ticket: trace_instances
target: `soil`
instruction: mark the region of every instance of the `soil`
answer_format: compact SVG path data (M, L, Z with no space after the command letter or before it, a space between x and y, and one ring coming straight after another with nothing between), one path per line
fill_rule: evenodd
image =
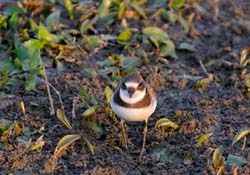
M222 0L219 5L219 16L215 18L213 1L202 1L201 5L202 9L196 8L197 14L193 21L193 33L186 33L178 23L170 26L157 19L145 21L141 18L141 23L148 23L152 25L165 28L177 47L181 42L187 42L196 48L196 52L190 52L177 49L177 58L160 58L153 55L149 64L136 67L149 84L154 88L157 95L158 103L156 110L149 120L145 154L139 160L139 155L143 137L144 122L126 123L130 142L128 150L121 146L121 130L119 124L119 119L111 119L109 112L109 107L105 98L104 90L108 85L113 91L115 88L112 70L108 70L102 63L112 54L130 55L127 51L123 51L119 44L109 43L91 53L85 52L78 48L62 53L73 58L73 62L62 60L64 71L57 71L49 54L43 54L46 65L48 80L57 90L61 94L65 112L67 117L74 127L70 130L57 119L56 115L50 115L50 106L46 86L41 77L38 81L35 91L26 92L23 85L5 89L5 93L14 95L7 98L1 98L0 118L13 122L16 121L22 129L20 135L10 134L5 137L1 136L0 149L0 168L1 174L81 174L85 175L112 174L216 174L217 170L214 169L212 158L213 150L222 145L224 149L223 154L225 161L230 154L241 157L246 160L242 167L237 169L238 174L250 174L250 144L248 135L244 150L242 150L242 140L232 146L233 139L239 130L246 127L250 127L250 94L244 83L243 71L250 72L249 67L241 68L240 63L240 52L245 48L250 46L250 15L249 11L250 5L249 0L242 0L232 1ZM79 101L75 107L76 118L72 117L73 100L78 96L81 85L86 88L90 97L94 93L101 108L91 115L83 118L82 113L88 108ZM54 157L54 151L59 139L68 134L80 134L85 135L94 147L94 154L91 153L86 143L81 139L68 146L58 157ZM168 128L155 129L155 122L165 116L180 126L176 129ZM33 151L26 148L29 142L34 143L42 134L45 144L41 149ZM201 92L195 80L187 76L209 78L209 82L200 88ZM90 75L83 72L87 68L98 71L106 68L107 74ZM199 137L207 133L214 133L200 147L196 144ZM57 94L51 89L55 108L56 109L61 107ZM223 174L232 174L233 167L226 164ZM109 29L111 33L117 33L118 27L114 26ZM25 115L21 110L20 105L22 101L25 106ZM96 26L97 31L103 31L102 26ZM97 127L89 127L90 122L95 123ZM132 25L138 28L136 20ZM189 13L183 16L188 18Z

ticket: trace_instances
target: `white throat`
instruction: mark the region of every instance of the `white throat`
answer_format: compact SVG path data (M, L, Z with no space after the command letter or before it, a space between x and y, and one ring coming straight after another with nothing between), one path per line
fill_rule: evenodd
M122 90L124 89L120 88L119 93L120 97L125 103L132 104L136 103L142 100L146 94L146 88L142 91L135 91L135 92L131 98L130 98L128 93L127 90Z

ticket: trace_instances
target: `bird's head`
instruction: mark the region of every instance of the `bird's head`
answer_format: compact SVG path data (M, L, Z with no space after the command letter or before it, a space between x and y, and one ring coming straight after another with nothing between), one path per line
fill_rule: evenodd
M120 95L121 99L127 103L131 103L129 104L135 103L143 99L145 95L146 91L146 84L142 77L137 73L135 72L127 74L124 78L123 78L120 89Z

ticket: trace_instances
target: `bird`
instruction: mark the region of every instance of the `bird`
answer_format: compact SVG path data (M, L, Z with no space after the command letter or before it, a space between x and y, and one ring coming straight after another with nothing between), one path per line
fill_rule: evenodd
M140 153L140 157L142 156L145 150L146 135L147 135L148 120L155 110L157 105L157 99L156 95L153 90L144 80L141 75L137 72L132 72L124 76L124 77L113 93L110 100L110 105L113 111L121 120L120 124L122 132L122 142L126 149L128 148L128 138L126 132L125 122L135 122L144 121L145 123L143 135L143 140L142 147Z

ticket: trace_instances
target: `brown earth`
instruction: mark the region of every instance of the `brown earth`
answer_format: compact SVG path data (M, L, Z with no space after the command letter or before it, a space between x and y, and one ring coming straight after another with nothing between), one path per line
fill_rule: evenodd
M250 126L250 104L249 93L245 87L242 73L243 69L239 64L241 50L250 46L250 37L249 12L250 2L241 0L234 3L225 0L220 3L218 19L214 19L213 3L209 1L201 3L203 10L193 22L196 34L192 36L185 33L179 24L169 27L167 31L177 46L182 42L188 42L196 48L196 52L188 52L181 50L177 50L178 58L156 58L150 59L150 64L138 66L138 69L146 80L156 91L158 98L158 108L149 120L149 130L147 135L146 152L141 161L138 157L142 141L142 134L144 123L127 123L129 136L131 143L128 150L124 149L120 143L120 133L119 120L113 121L109 114L104 92L105 87L109 86L114 89L112 71L102 64L108 56L114 53L128 55L129 53L122 51L119 44L109 44L105 45L93 53L84 53L77 48L64 53L75 59L73 63L62 61L65 68L61 73L54 68L51 59L44 55L46 62L46 71L50 82L61 94L66 114L73 126L73 130L68 130L56 117L50 115L50 107L46 87L43 82L39 80L34 92L26 92L23 85L7 89L6 93L15 95L15 97L2 100L1 104L0 117L13 122L17 121L24 131L17 138L13 134L6 137L1 137L0 148L0 170L2 175L10 173L17 174L103 174L216 174L212 160L213 149L223 146L225 160L229 154L243 157L247 162L238 170L238 174L250 174L250 143L248 138L243 151L241 141L232 146L232 142L234 137L240 129ZM76 110L76 118L72 118L73 99L78 96L79 89L81 85L87 88L89 95L95 94L101 107L94 115L82 118L82 114L87 108L78 103ZM53 157L55 148L60 138L68 134L80 134L86 134L95 149L94 155L91 154L85 142L81 139L72 144L57 158ZM162 128L158 129L154 128L156 121L163 117L167 117L179 125L179 129ZM31 151L25 147L25 143L31 138L33 142L43 134L45 145L41 150ZM187 78L191 75L206 78L210 77L210 82L203 87L201 94L197 89L197 80ZM200 146L195 145L198 139L202 134L213 132L212 136ZM96 71L106 69L108 73L90 76L83 72L87 67ZM56 93L52 89L52 94L56 108L61 107ZM160 27L165 25L162 21L156 20L144 21ZM19 107L22 100L25 104L26 114L24 115ZM225 166L224 174L232 174L231 166ZM99 130L92 129L87 125L94 122ZM246 71L249 72L249 67L245 67ZM115 25L112 33L116 31Z

